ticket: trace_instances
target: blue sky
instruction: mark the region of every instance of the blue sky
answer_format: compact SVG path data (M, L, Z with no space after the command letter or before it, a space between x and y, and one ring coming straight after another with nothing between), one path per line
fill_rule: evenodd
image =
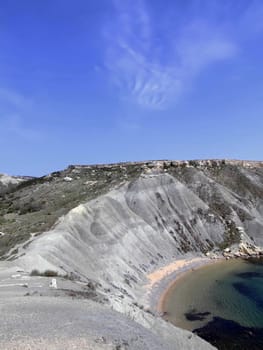
M11 0L0 3L0 172L13 174L40 175L63 168L70 164L81 164L156 159L237 158L244 159L262 159L263 140L262 136L263 124L263 2L259 0L79 0Z

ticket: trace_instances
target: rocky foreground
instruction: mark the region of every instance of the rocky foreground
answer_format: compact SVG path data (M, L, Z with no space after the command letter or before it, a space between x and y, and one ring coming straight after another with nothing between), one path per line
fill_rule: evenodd
M41 178L23 179L16 184L2 184L0 208L0 249L2 260L0 277L1 311L6 321L0 330L4 336L1 349L26 341L34 348L74 348L71 342L75 340L76 348L91 349L207 349L214 348L192 334L172 326L160 318L153 306L154 288L149 289L149 275L179 259L202 257L212 258L223 254L228 257L262 253L263 239L263 162L209 160L184 162L174 161L162 161L92 166L71 166L64 171L53 173ZM33 321L35 325L35 332L29 331ZM55 277L56 285L51 284Z

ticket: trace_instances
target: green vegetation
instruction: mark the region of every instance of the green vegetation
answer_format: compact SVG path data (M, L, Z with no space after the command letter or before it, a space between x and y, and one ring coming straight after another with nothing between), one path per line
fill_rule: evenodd
M218 244L218 247L222 250L229 247L234 244L239 243L240 243L240 232L236 227L235 223L231 221L226 223L226 229L224 234L223 241Z
M50 270L46 270L43 272L38 271L40 270L34 269L33 269L30 274L30 276L34 276L51 277L59 277L70 280L75 280L78 278L74 273L66 274L60 274L56 271ZM94 289L95 291L95 287L93 283L91 282L90 281L87 285L90 289Z
M8 251L16 245L23 242L27 240L31 237L30 234L25 233L21 234L17 233L15 234L5 234L4 236L0 236L0 260L7 258L5 255ZM15 252L12 253L15 254Z
M61 172L54 172L46 176L38 178L30 178L9 189L6 193L0 193L0 231L5 233L0 239L0 259L7 258L9 250L17 244L25 242L31 238L31 233L38 234L51 229L60 217L66 214L73 208L81 204L96 198L121 185L126 181L132 181L139 177L141 173L155 167L155 162L123 163L111 165L87 166L70 166ZM209 206L209 213L214 215L219 221L231 219L231 215L235 212L242 222L253 219L249 212L250 207L257 204L263 197L262 181L263 171L261 167L248 169L238 164L232 164L226 161L215 161L201 162L197 160L186 162L176 162L166 161L159 164L159 171L164 171L177 179L192 191ZM171 231L171 235L181 245L183 253L192 250L191 242L186 241L179 229L179 237ZM220 186L222 185L228 191L234 195L242 205L227 203ZM224 239L225 244L238 241L238 234L226 227L226 231ZM212 242L207 242L204 247L200 241L200 249L203 251L212 247ZM187 230L192 233L191 228L194 224L195 217L189 226L185 223ZM199 212L198 214L203 220L206 213ZM253 178L258 179L261 181L253 181ZM252 176L247 176L248 170ZM248 210L241 209L241 207L248 208ZM164 225L157 222L157 226ZM159 198L160 204L163 199Z
M30 238L30 233L40 233L49 230L61 216L66 214L68 211L82 203L86 202L106 193L112 188L127 180L131 180L139 176L141 172L141 164L134 164L123 166L116 165L114 166L70 166L66 170L59 172L54 172L47 176L39 178L32 178L20 183L15 187L11 188L10 191L0 196L0 232L4 232L6 235L0 238L0 258L6 258L8 251L18 243L24 242ZM73 180L68 182L63 179L69 177Z
M37 276L52 277L57 277L58 275L59 274L55 271L49 270L43 271L45 272L40 272L36 269L35 269L31 271L30 275L33 276Z

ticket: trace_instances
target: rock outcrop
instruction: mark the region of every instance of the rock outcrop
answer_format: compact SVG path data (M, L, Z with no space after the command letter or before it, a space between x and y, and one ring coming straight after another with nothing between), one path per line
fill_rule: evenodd
M29 178L21 177L10 176L6 174L0 174L0 195L2 195L16 187L18 184L24 181L27 181L25 180Z
M28 213L13 212L15 221L22 215L25 224L29 218L47 220L46 211L50 200L56 214L56 223L52 222L53 227L37 237L31 237L25 246L18 246L16 252L8 255L10 260L16 258L15 264L28 271L36 269L43 273L46 270L53 270L62 275L67 274L87 283L92 283L101 294L105 296L108 305L132 318L143 326L154 330L163 337L170 339L171 326L165 326L162 320L153 316L149 312L144 287L147 282L146 275L180 257L195 255L213 256L223 251L226 257L248 254L256 251L259 256L263 242L263 163L246 161L207 160L205 161L162 161L91 166L70 166L66 171L54 173L40 179L25 183L13 193L20 201L23 195L35 200L36 208ZM185 341L189 334L176 329L172 333ZM37 195L46 196L44 203L39 209ZM63 199L64 206L67 210L61 211L57 208ZM9 230L12 225L5 224L4 229ZM10 202L10 195L6 194L5 200ZM189 345L184 344L182 348L187 349ZM42 232L40 225L36 231Z

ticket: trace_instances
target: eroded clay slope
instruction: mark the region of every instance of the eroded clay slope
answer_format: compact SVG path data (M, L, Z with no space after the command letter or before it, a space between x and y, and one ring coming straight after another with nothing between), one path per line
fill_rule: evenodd
M241 242L263 246L263 172L262 163L213 161L198 162L166 162L135 163L135 172L131 170L133 165L129 164L129 177L126 172L126 165L119 165L122 175L118 182L118 167L114 164L114 183L111 187L107 183L110 168L97 168L94 174L92 167L88 170L90 174L102 176L101 191L96 195L92 194L93 187L88 187L89 195L87 200L82 196L82 203L71 210L65 215L60 217L51 230L29 240L26 246L17 248L14 264L29 272L36 268L39 272L54 270L62 275L66 274L87 283L92 283L100 294L105 296L104 304L131 317L144 327L150 328L177 349L210 348L202 340L172 326L147 312L147 299L145 294L146 276L157 269L170 263L179 257L203 255L213 251L218 251ZM81 178L79 168L70 170L73 175L50 181L62 197L67 191L67 185L72 191L77 185L86 186L85 175ZM49 188L44 180L41 188Z

